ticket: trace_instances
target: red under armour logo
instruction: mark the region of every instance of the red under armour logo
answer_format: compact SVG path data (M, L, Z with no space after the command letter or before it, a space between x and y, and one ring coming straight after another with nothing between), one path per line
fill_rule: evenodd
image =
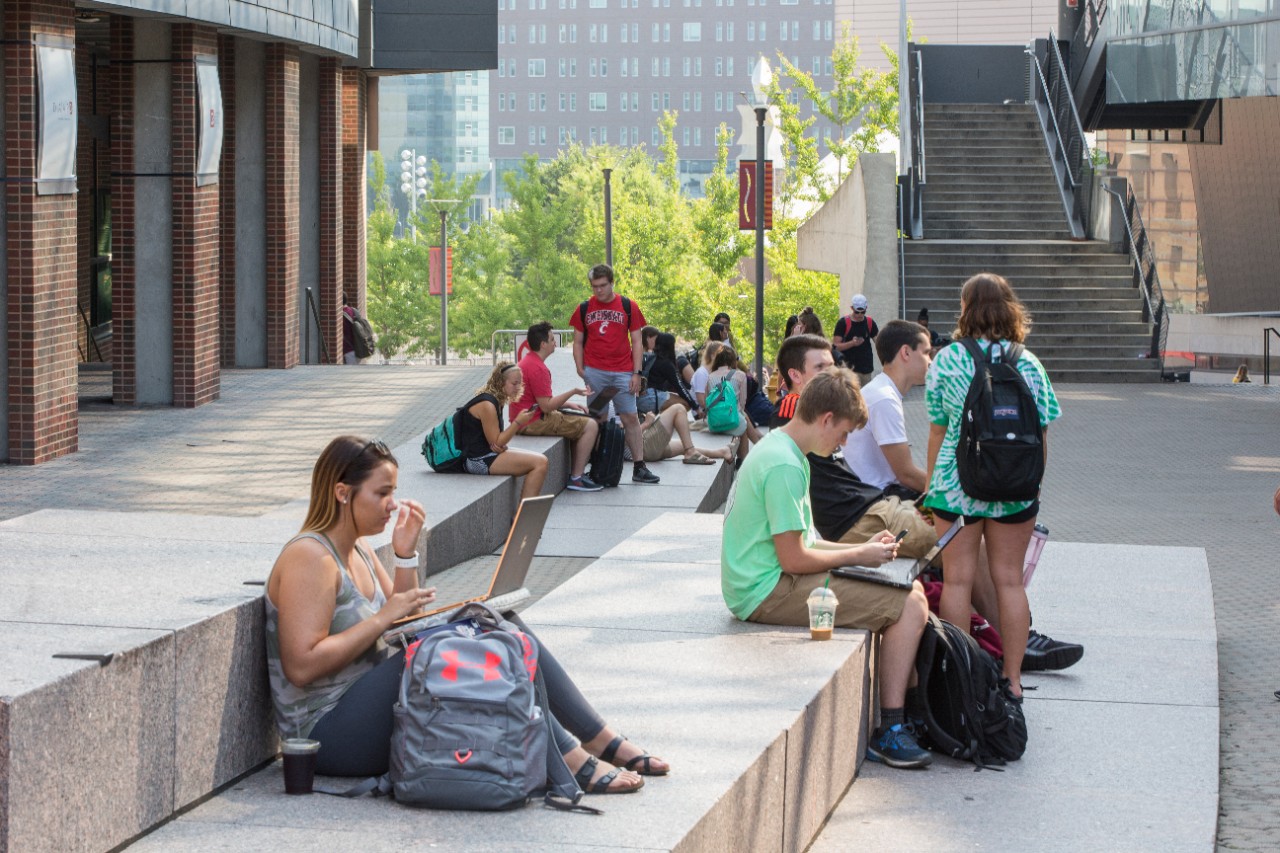
M441 653L442 658L448 663L441 673L442 678L449 681L457 681L459 668L481 669L484 673L483 680L487 681L500 679L499 666L503 659L499 655L486 652L483 664L459 661L458 651L449 650Z
M463 750L459 750L454 753L456 761L461 764L465 764L471 758L473 754L471 750L461 751Z

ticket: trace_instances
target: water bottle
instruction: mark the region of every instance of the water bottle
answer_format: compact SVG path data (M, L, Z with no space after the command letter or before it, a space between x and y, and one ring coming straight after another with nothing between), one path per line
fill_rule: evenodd
M1023 577L1024 589L1028 586L1036 569L1039 559L1049 535L1048 527L1038 522L1034 527L1032 535L1028 545L1025 560Z

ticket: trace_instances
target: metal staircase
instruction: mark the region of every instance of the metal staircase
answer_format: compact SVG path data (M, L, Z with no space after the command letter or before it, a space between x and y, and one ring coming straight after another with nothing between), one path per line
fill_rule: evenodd
M1152 322L1144 313L1143 297L1135 290L1135 264L1128 251L1101 241L1074 240L1041 122L1033 106L1025 104L924 104L924 147L928 152L927 182L922 186L923 238L903 242L904 316L914 318L921 307L928 307L932 326L945 334L957 321L960 285L975 272L990 271L1007 277L1033 315L1034 327L1027 343L1056 382L1153 382L1161 379L1161 364L1152 354Z

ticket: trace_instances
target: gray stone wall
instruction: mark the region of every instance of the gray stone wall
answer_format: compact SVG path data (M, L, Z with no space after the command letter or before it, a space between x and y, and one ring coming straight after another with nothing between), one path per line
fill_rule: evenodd
M237 64L236 85L236 158L235 187L236 227L235 366L241 368L264 368L267 363L266 324L265 121L265 95L262 82L265 78L265 59L262 42L239 38L236 45Z

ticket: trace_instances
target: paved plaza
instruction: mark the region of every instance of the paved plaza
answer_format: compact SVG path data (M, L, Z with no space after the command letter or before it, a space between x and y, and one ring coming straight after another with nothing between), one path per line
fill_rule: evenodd
M1202 547L1208 556L1219 641L1221 755L1219 847L1226 850L1274 850L1280 843L1280 704L1271 695L1280 685L1275 649L1280 640L1280 577L1274 570L1274 545L1280 524L1270 500L1280 481L1280 448L1276 441L1280 388L1181 384L1141 386L1093 385L1059 386L1064 416L1049 433L1050 460L1042 517L1056 542ZM460 404L484 380L488 367L361 366L336 368L302 367L289 371L227 371L220 402L197 409L122 409L92 401L81 409L81 452L41 466L1 468L0 519L42 509L158 510L232 516L256 516L306 496L310 467L320 447L342 431L379 436L392 447L413 438ZM535 574L552 587L590 562L588 558L549 556ZM919 388L906 398L911 431L920 455L926 428ZM1037 624L1062 639L1072 639L1071 624ZM1125 574L1113 582L1140 588L1145 578ZM1159 564L1143 570L1158 577Z

